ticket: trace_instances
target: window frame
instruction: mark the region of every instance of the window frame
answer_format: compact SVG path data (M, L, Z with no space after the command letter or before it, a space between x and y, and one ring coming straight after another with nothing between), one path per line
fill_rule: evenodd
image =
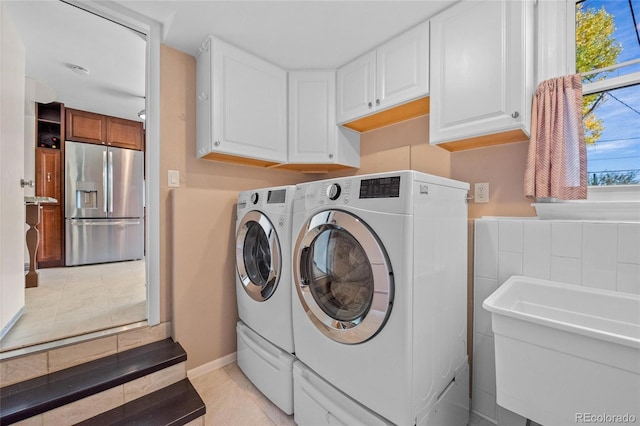
M640 200L640 185L618 185L596 186L588 185L588 191L587 200L601 202L612 202L619 201ZM576 74L575 60L576 52L576 39L575 35L576 13L575 14L576 4L582 0L566 0L564 13L567 21L565 37L566 41L566 69L568 74ZM583 94L587 95L600 92L633 85L640 84L640 72L633 73L585 84L583 86ZM628 61L616 65L612 67L603 68L602 70L616 69L634 63L640 62L640 57L638 60ZM562 12L556 9L555 13Z

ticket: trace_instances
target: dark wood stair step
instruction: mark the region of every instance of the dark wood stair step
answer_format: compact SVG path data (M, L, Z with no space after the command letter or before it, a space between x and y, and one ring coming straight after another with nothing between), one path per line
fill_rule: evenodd
M123 426L127 425L150 426L181 426L204 415L206 411L205 404L188 379L183 380L137 399L129 402L121 406L76 424L80 426Z
M177 364L187 360L187 355L182 347L171 339L166 339L161 341L152 343L59 371L2 388L0 395L0 425L10 424L62 406Z

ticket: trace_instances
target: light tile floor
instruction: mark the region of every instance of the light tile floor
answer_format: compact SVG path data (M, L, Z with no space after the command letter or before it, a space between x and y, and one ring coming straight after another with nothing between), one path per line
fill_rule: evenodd
M19 320L0 342L0 347L2 351L55 340L145 320L146 316L146 285L144 260L72 267L39 269L39 286L25 290L25 311Z
M191 381L205 403L207 408L204 422L205 426L214 425L237 426L288 426L295 425L293 415L287 415L271 402L252 384L235 363L191 379ZM471 412L469 426L495 426L494 424L476 415Z

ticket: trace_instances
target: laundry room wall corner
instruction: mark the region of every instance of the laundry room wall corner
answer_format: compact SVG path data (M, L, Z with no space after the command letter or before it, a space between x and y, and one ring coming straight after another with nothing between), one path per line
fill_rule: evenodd
M188 354L187 369L192 369L224 358L236 351L235 327L238 318L235 297L235 205L239 192L251 189L299 183L318 177L285 170L276 170L196 159L196 62L193 56L162 44L161 49L161 125L161 159L160 176L167 176L168 170L177 170L180 175L180 188L169 188L166 179L161 180L161 321L172 321L174 332L173 337L183 345Z

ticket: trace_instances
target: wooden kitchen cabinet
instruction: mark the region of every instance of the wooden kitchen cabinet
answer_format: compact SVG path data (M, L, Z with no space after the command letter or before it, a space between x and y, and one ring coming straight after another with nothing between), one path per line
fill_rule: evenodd
M452 6L431 19L431 35L430 142L452 151L509 142L526 140L529 134L530 116L533 86L533 2L501 0L497 1L463 1Z
M66 140L106 145L137 150L143 150L143 126L141 122L130 120L84 111L66 108Z
M429 22L424 22L381 45L376 49L361 56L337 70L337 122L357 130L362 129L346 124L356 119L400 105L412 100L429 96Z
M143 127L141 122L140 122L107 116L106 135L106 139L107 145L136 150L144 150L143 141Z
M40 222L37 227L40 236L36 259L39 268L64 266L64 209L62 150L49 148L36 148L36 196L52 197L56 199L57 203L41 204Z
M64 230L63 203L59 202L58 204L41 204L40 224L37 226L40 236L37 254L37 260L38 268L57 267L64 266Z
M288 74L289 91L289 108L288 163L281 167L303 171L328 171L347 168L357 168L360 164L360 134L354 131L340 127L336 124L335 103L336 94L335 87L335 71L295 71Z
M106 142L106 137L107 133L105 116L99 114L78 110L66 108L66 140L89 143L102 144Z
M197 58L197 157L216 160L263 166L269 166L287 162L287 81L286 72L278 67L216 38L209 36L200 48Z
M61 150L49 148L36 148L36 190L37 196L51 197L56 199L61 203L62 191L62 159Z

